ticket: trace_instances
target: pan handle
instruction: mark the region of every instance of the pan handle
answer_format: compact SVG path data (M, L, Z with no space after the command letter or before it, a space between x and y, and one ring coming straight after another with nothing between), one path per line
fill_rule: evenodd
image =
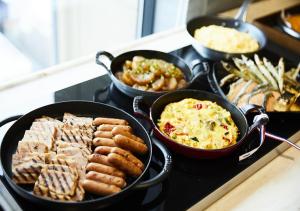
M134 98L133 103L133 107L134 115L142 118L148 121L152 127L152 122L148 114L141 109L141 103L143 103L144 99L144 97L142 96L137 96L135 97Z
M15 115L17 116L13 116L5 119L0 122L0 127L1 127L6 124L13 121L17 120L24 115Z
M111 63L114 58L114 57L111 53L104 51L99 51L98 53L97 51L96 58L96 63L101 66L104 67L109 74L112 75L112 73L110 69L110 68L107 67L103 61L101 61L101 57L105 57L110 61L110 65Z
M208 74L210 67L209 69L209 65L208 62L200 60L201 59L196 59L191 62L191 67L189 68L193 71L192 72L193 77L190 83L192 83L197 79L202 76L207 75L207 72ZM200 65L203 67L201 68L197 67Z
M253 129L259 129L260 133L260 141L259 146L246 153L239 156L239 161L241 161L249 157L253 154L261 147L265 140L266 133L266 129L265 126L268 122L269 120L268 116L265 112L264 108L260 106L251 104L250 104L242 107L241 110L244 115L246 115L251 112L253 111L257 111L260 113L256 115L255 115L253 120L253 124L249 127L247 134L247 136L255 130Z
M238 12L235 17L236 20L240 20L245 22L246 21L247 11L247 10L249 6L252 1L253 0L244 0Z
M164 158L164 165L160 173L154 177L148 180L141 182L134 186L134 189L143 189L153 186L162 182L168 177L170 172L172 168L172 158L170 153L168 149L160 142L156 140L152 140L152 141L157 148L159 149L162 154Z
M271 133L266 132L265 134L267 135L265 136L275 140L283 142L285 142L291 146L292 146L297 149L300 150L300 146L296 144L289 140L279 136L275 135Z

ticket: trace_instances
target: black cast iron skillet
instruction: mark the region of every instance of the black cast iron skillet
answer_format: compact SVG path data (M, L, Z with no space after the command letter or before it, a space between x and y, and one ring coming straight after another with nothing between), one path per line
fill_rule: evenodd
M288 14L292 14L295 12L292 9L288 11L282 10L280 14L281 15L278 15L277 21L279 26L284 32L293 37L297 39L300 39L300 33L296 31L291 27L290 23L289 23L285 20L287 12ZM295 11L296 15L298 13L299 15L299 10L300 9L296 8L297 10Z
M169 91L161 91L157 92L145 91L139 90L127 85L115 77L116 72L124 70L122 67L126 60L131 60L135 56L142 56L148 59L161 59L167 62L172 63L177 67L180 68L184 75L187 82L187 86L183 88L188 88L197 78L207 73L209 68L208 63L197 60L192 61L190 68L188 64L186 64L184 60L178 57L171 54L165 53L160 51L148 50L136 50L127 52L115 57L108 52L104 51L99 51L96 55L96 63L106 69L112 81L117 88L122 92L130 97L141 96L157 97L168 92ZM107 66L104 61L105 56L111 63ZM203 68L199 68L200 64Z
M268 117L265 113L262 107L254 105L248 105L240 109L226 100L219 96L205 91L195 90L179 90L168 93L160 97L154 102L150 108L150 114L145 113L140 107L144 100L144 98L140 96L134 98L133 106L135 114L148 120L151 124L154 130L154 134L172 150L185 156L198 159L207 159L218 158L230 154L245 142L248 135L258 127L260 130L260 146L247 153L240 156L239 159L242 160L253 154L263 144L265 136L265 125L268 121ZM168 104L179 101L188 98L192 98L202 100L208 100L216 103L231 113L232 118L239 130L239 135L236 144L230 146L222 149L200 149L191 147L175 142L162 133L158 127L157 123L164 109ZM254 117L253 123L250 127L245 116L252 111L260 112Z
M204 26L215 25L233 28L239 31L248 33L258 42L260 47L258 51L265 47L267 40L265 34L258 28L252 24L245 22L246 16L246 12L247 8L251 1L252 0L245 0L242 5L238 13L234 19L230 18L224 18L212 16L203 16L192 19L188 22L186 28L189 34L192 39L192 44L199 54L206 58L214 61L223 60L227 60L232 57L236 57L242 54L236 53L228 53L219 51L206 47L198 42L194 37L195 30L200 28ZM243 55L250 55L256 52L251 52Z
M228 85L222 88L221 88L219 84L220 84L220 80L227 75L228 75L228 73L220 62L216 62L210 70L207 75L207 78L209 82L209 84L214 93L220 95L223 99L227 99L226 94L224 93L228 93L229 89ZM272 121L277 121L283 119L289 119L289 121L298 121L300 116L300 112L267 112L267 113ZM285 142L299 150L300 150L300 146L297 145L287 139L266 132L266 136L273 139L280 141Z
M69 102L64 102L47 105L34 110L22 116L16 116L0 122L0 126L17 119L17 120L9 129L6 133L1 144L1 167L3 170L3 174L11 188L24 198L43 207L50 207L56 210L82 210L99 209L116 203L121 199L128 195L135 190L144 189L159 183L166 179L171 169L172 159L167 149L161 144L157 142L153 142L160 150L164 158L164 165L162 171L156 176L146 181L143 181L143 176L148 170L152 156L152 142L147 132L139 122L133 117L127 113L119 109L105 104L85 101L67 101ZM113 195L102 197L86 193L85 199L81 202L65 202L50 200L36 196L32 192L32 186L29 187L17 185L12 181L12 171L11 166L12 160L12 156L15 152L19 141L23 137L25 130L29 129L33 121L37 118L43 115L47 115L51 117L62 119L64 112L69 112L79 116L94 117L100 116L104 117L121 118L127 120L134 130L135 134L143 139L149 150L147 154L141 158L145 166L143 173L137 178L128 180L128 185L120 192Z

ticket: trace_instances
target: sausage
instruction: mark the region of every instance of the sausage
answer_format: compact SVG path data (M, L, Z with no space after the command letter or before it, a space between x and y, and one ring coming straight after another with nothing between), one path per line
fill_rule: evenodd
M87 191L98 195L104 196L113 194L117 193L121 191L121 188L118 187L114 185L111 185L99 182L93 181L94 180L85 179L82 184L83 188Z
M114 176L101 173L93 171L91 171L86 174L86 179L93 180L99 182L105 183L106 184L115 185L121 188L125 187L126 185L126 183L124 179L123 178Z
M114 153L118 154L122 156L127 160L133 163L138 167L143 170L144 168L144 164L136 157L131 153L129 151L121 149L122 148L116 147L112 147L111 152Z
M125 136L119 134L119 135L114 136L113 140L114 140L117 146L127 150L131 151L132 153L145 154L148 150L147 146L144 144L131 139Z
M122 156L115 153L110 153L108 156L108 161L118 168L122 170L129 175L133 177L137 177L142 174L142 170L139 168L133 163L127 160Z
M89 162L97 163L109 166L113 166L108 162L108 157L106 155L96 154L93 154L89 155L89 159L88 157Z
M110 138L110 140L113 136L111 132L109 131L98 131L94 132L94 134L95 137L106 138Z
M120 177L125 178L125 176L124 172L123 172L119 170L114 167L109 166L97 163L88 163L86 167L86 170L89 171L95 171L101 173L107 174Z
M111 151L111 148L113 147L107 146L99 146L95 148L94 152L100 154L104 155L108 155Z
M133 154L126 150L124 150L118 147L117 147L100 146L96 147L94 152L97 153L104 155L108 155L110 153L115 153L120 155L124 157L129 161L133 163L138 167L143 170L144 168L144 164L136 157Z
M104 124L100 125L97 129L97 130L104 131L112 131L113 128L116 127L122 128L124 130L130 132L132 131L132 128L130 126L124 125L115 125L107 124Z
M96 146L107 146L116 147L116 145L113 139L107 138L106 138L97 137L93 139L93 145Z
M97 117L99 118L95 118L93 121L93 125L97 125L96 126L103 124L121 125L128 125L128 122L127 121L123 119L111 118L107 118Z
M119 127L115 127L115 129L114 127L112 131L111 131L113 135L117 135L120 134L134 140L139 142L144 143L144 141L140 138L127 131L126 131Z

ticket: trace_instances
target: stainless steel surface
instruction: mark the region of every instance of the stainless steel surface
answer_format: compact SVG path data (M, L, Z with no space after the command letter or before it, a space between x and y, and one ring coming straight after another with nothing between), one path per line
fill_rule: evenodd
M244 0L238 12L235 17L235 19L244 21L244 22L246 21L247 11L247 10L249 6L252 1L253 0Z

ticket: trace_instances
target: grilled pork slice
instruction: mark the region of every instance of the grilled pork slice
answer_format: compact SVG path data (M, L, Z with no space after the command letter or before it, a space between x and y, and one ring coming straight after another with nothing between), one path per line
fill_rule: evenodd
M71 201L71 197L67 195L58 194L50 191L49 188L46 187L41 185L34 185L33 193L36 195L46 198L51 199L63 201Z
M57 126L54 122L50 121L44 121L42 122L33 122L31 127L30 130L41 132L42 131L49 134L49 135L53 135L51 136L56 137L57 130Z
M84 197L85 192L81 184L79 183L76 189L74 196L72 196L71 200L74 201L82 201Z
M24 154L19 154L17 153L13 155L12 160L12 165L13 181L14 181L18 184L34 184L37 179L43 166L45 165L46 155L42 154L34 153L32 155L28 156L24 156Z
M64 142L80 144L80 145L84 145L86 148L91 149L92 143L92 138L90 138L88 134L83 130L77 129L73 129L69 130L69 129L62 128L60 131L60 137L58 137L58 140L60 140Z
M59 141L57 147L57 154L56 159L66 160L66 162L68 162L71 166L71 163L75 163L77 169L79 174L80 180L84 179L85 177L85 168L88 162L88 158L91 153L85 146L78 144Z
M93 119L88 117L79 117L74 115L70 113L66 113L68 112L64 113L63 122L64 123L72 125L82 125L91 126L92 124Z
M53 199L63 201L82 201L84 197L85 192L81 185L78 185L76 189L75 194L72 196L62 194L58 194L48 190L50 189L44 186L39 185L35 185L33 190L34 194L50 199Z
M29 142L34 141L46 144L46 145L50 151L53 147L54 143L54 135L53 133L51 134L48 133L43 131L27 130L26 129L24 136L22 140L24 142Z
M18 154L29 155L33 153L37 153L42 154L47 153L49 150L48 146L44 143L42 143L38 141L19 141L18 143L17 152Z
M92 123L93 121L93 119L88 117L78 117L72 114L68 113L64 113L63 121L65 129L78 129L86 131L86 134L87 132L89 138L93 138L93 135L94 127Z
M39 175L40 174L32 173L20 173L16 171L13 171L13 178L12 178L15 183L18 184L34 184L36 181Z
M70 172L65 172L53 170L50 170L46 168L42 169L41 173L35 185L46 187L48 188L48 190L54 193L65 195L73 196L77 187L78 180L78 176L76 176Z
M47 122L51 121L49 122L53 122L57 125L55 126L62 126L63 124L62 122L54 118L47 116L43 116L40 118L38 118L33 121L36 122Z
M84 145L76 143L72 143L60 141L58 141L57 144L57 154L64 154L68 156L72 156L78 153L82 154L83 157L87 159L89 158L87 157L91 154L91 150Z

